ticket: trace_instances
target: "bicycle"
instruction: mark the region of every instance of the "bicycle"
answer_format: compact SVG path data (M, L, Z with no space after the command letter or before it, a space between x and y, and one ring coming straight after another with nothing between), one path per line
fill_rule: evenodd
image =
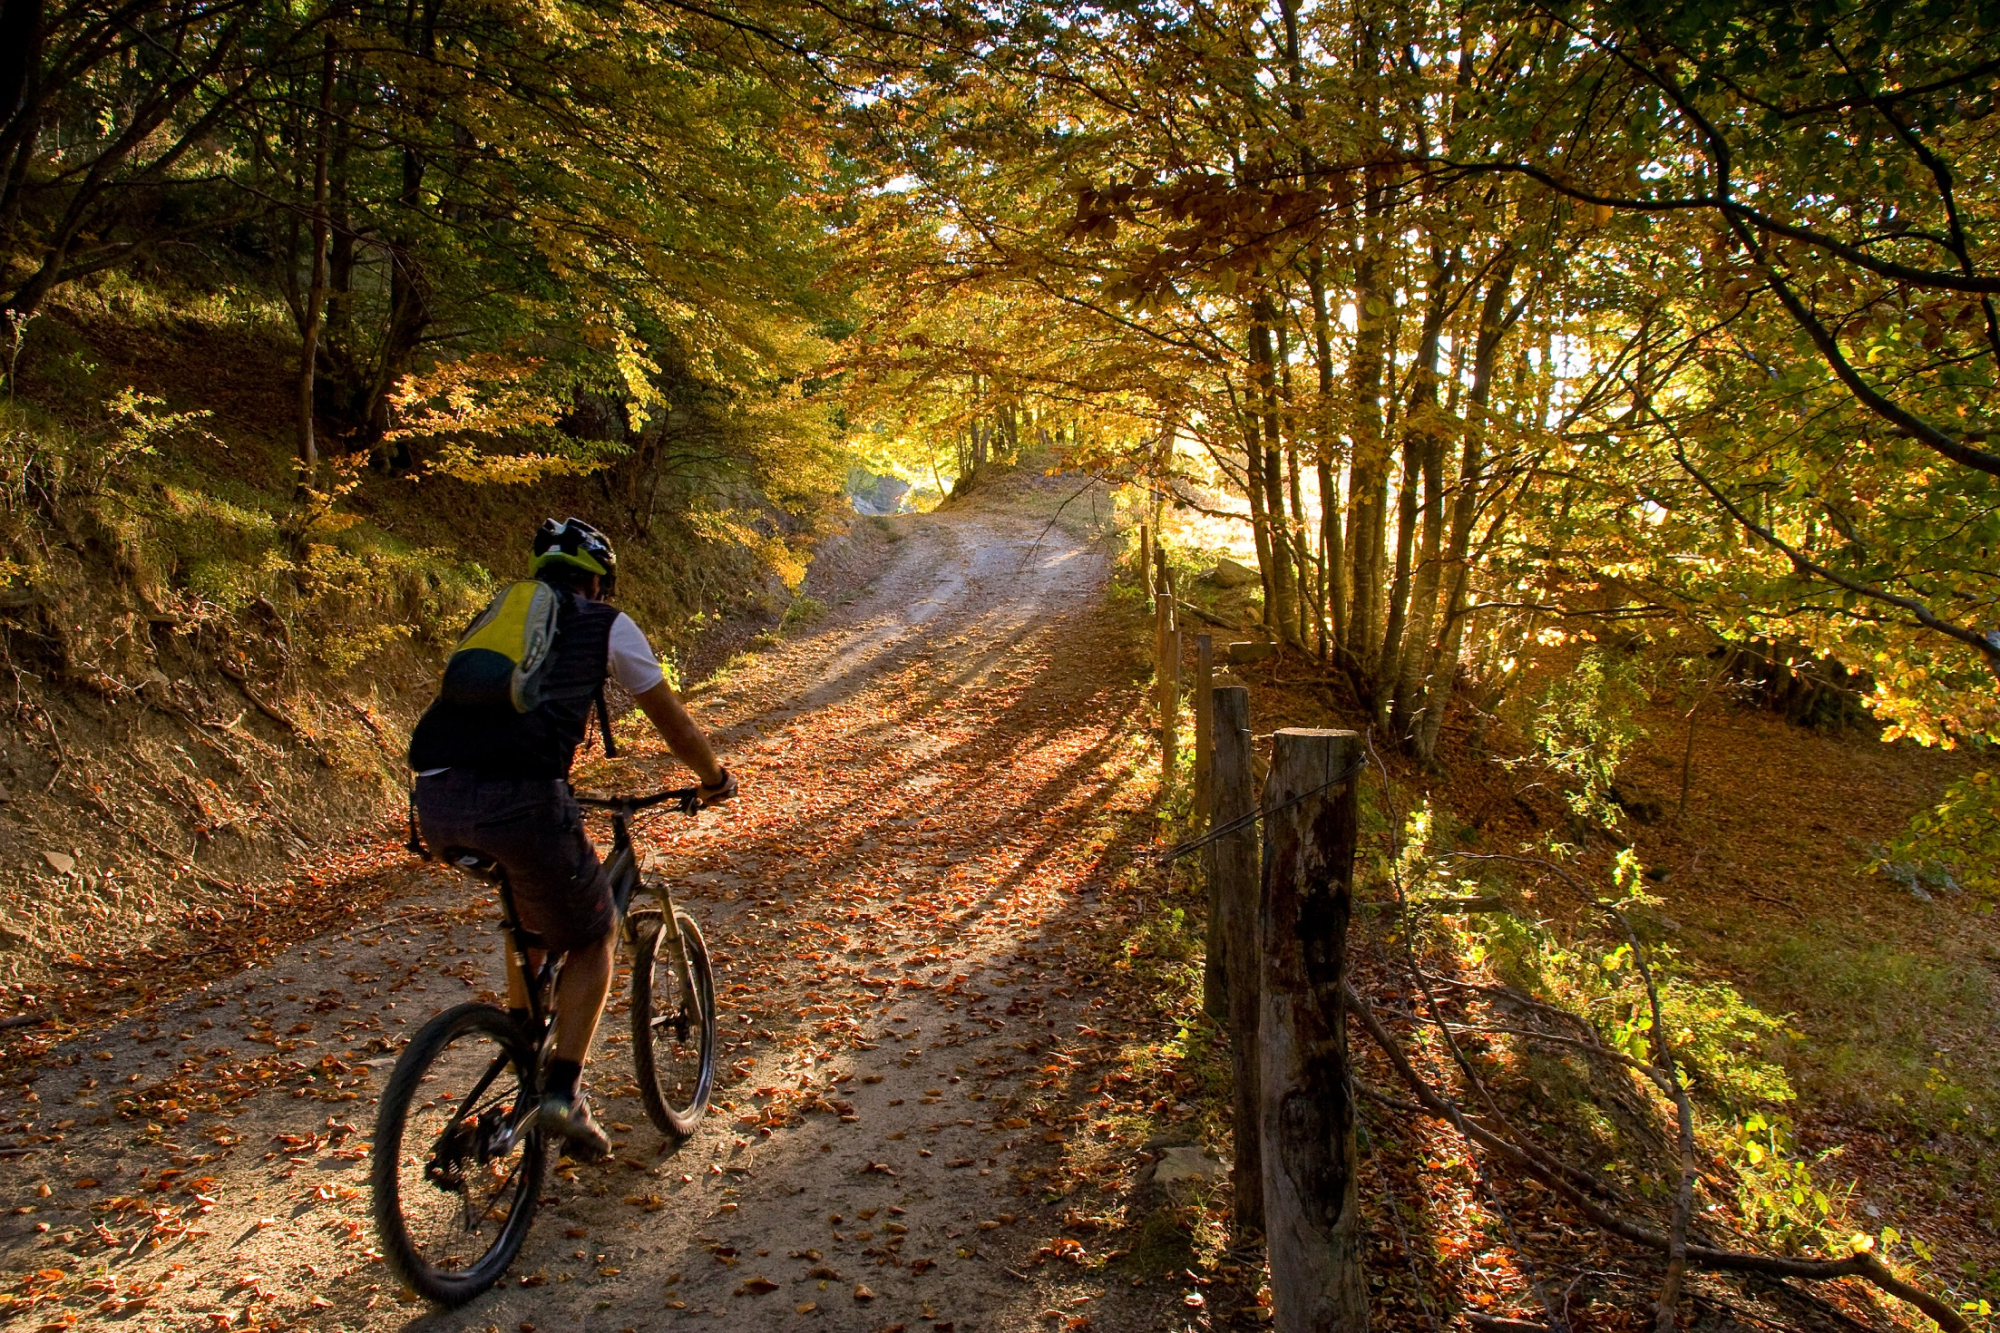
M499 886L511 966L528 978L528 1020L520 1025L501 1007L475 1001L434 1015L411 1040L390 1074L378 1111L371 1166L374 1221L386 1264L416 1294L449 1308L469 1301L499 1281L523 1244L541 1195L550 1138L534 1126L544 1068L554 1049L554 990L562 959L546 956L530 975L532 939L516 922L506 875L496 864L463 848L440 848L439 857ZM700 808L695 787L634 798L577 797L579 804L611 813L615 843L605 869L612 888L620 937L632 953L631 1030L635 1073L650 1120L676 1144L696 1131L712 1093L716 1043L713 981L704 940L694 920L674 905L664 880L640 874L629 825L638 812L671 802L690 817ZM627 909L639 887L656 897L659 904Z

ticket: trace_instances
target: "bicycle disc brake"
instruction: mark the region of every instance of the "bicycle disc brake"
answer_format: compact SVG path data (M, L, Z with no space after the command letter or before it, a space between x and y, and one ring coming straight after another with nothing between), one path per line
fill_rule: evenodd
M459 1193L465 1184L464 1162L467 1156L473 1149L479 1126L477 1121L461 1119L454 1122L439 1138L425 1166L425 1178L435 1188L446 1193Z

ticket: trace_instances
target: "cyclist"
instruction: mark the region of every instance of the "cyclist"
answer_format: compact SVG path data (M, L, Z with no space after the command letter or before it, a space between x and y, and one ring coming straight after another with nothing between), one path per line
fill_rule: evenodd
M737 785L669 685L638 625L606 601L615 588L616 562L610 543L596 528L576 518L545 521L534 536L531 576L564 594L557 615L557 638L543 679L541 704L523 714L506 704L478 707L437 700L414 729L408 758L416 777L414 807L423 836L432 848L460 848L493 859L507 874L518 923L548 950L567 955L557 988L556 1042L536 1120L564 1138L575 1156L601 1158L611 1147L579 1089L579 1080L612 980L614 908L609 885L567 779L575 754L585 737L592 706L610 677L633 695L676 757L696 774L704 806L735 796ZM527 981L509 961L509 1005L518 1020L527 1018Z

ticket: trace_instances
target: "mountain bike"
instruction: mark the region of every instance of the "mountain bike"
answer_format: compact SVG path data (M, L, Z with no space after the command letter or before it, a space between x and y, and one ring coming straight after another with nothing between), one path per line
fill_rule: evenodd
M534 1125L546 1065L554 1049L554 997L562 959L547 956L530 972L534 938L518 926L505 873L495 863L463 848L440 848L439 857L498 885L511 964L528 980L529 1017L518 1024L505 1009L486 1003L465 1003L436 1015L412 1038L390 1074L378 1111L371 1166L374 1223L389 1269L412 1291L444 1306L460 1306L495 1284L516 1257L537 1209L552 1138ZM674 905L664 880L640 873L629 825L640 811L672 803L690 817L700 808L696 788L683 788L636 798L577 797L580 805L611 814L615 842L605 868L613 893L619 937L632 956L631 1033L635 1074L649 1117L665 1137L677 1143L693 1133L710 1103L716 1049L713 981L706 946L694 920ZM641 888L658 903L630 904Z

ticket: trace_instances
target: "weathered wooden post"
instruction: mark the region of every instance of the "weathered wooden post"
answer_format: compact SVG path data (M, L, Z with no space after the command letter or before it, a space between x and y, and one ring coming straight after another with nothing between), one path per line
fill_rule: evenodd
M1350 1089L1342 1000L1357 824L1359 736L1349 731L1286 729L1275 732L1271 768L1263 792L1264 851L1259 926L1262 972L1258 1041L1264 1212L1275 1333L1365 1333L1368 1307L1358 1224L1355 1118Z
M1258 835L1254 824L1247 823L1211 844L1205 1007L1208 1014L1226 1024L1230 1042L1233 1090L1235 1223L1239 1236L1263 1230L1264 1222L1259 1104L1257 906L1260 893ZM1255 804L1247 689L1234 684L1215 687L1212 704L1213 768L1212 781L1214 826L1219 828L1251 815Z
M1146 590L1148 611L1152 611L1153 577L1153 550L1149 525L1142 521L1139 526L1139 542L1137 570L1142 587Z
M1174 596L1171 574L1164 549L1156 543L1154 552L1156 561L1155 640L1156 684L1162 759L1162 785L1164 789L1172 783L1177 761L1180 652L1179 635L1175 625Z
M1196 663L1194 685L1195 764L1194 769L1194 810L1198 827L1205 833L1209 827L1213 754L1212 703L1214 652L1213 635L1204 633L1196 636Z

